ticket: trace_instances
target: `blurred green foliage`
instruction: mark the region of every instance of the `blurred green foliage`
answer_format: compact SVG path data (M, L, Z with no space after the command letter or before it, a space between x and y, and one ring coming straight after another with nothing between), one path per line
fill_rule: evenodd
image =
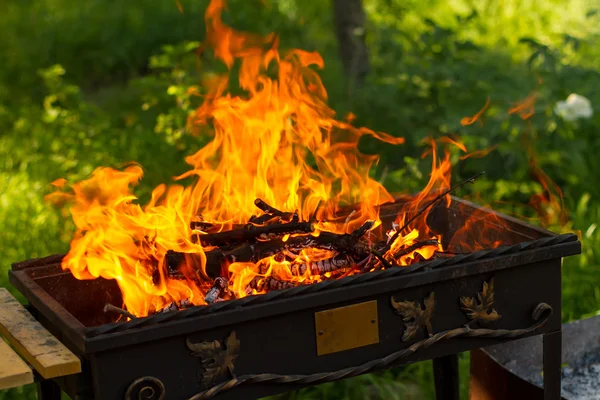
M430 161L421 159L421 140L428 136L457 135L471 151L497 146L486 158L461 160L455 153L455 181L485 169L488 175L457 195L481 194L478 200L501 210L535 220L536 214L525 206L532 194L542 193L542 186L532 178L529 147L537 153L536 162L562 189L571 220L567 226L551 229L580 229L584 245L583 255L564 261L564 321L600 313L600 186L595 185L600 169L599 115L572 122L563 120L553 112L555 104L574 92L589 98L593 106L600 103L600 14L583 0L555 0L544 2L529 0L363 0L368 15L367 38L373 68L363 88L349 91L341 73L329 2L290 0L230 0L227 22L243 30L280 33L282 46L320 51L327 65L321 73L333 107L343 116L348 110L357 114L359 124L407 138L405 146L392 147L366 140L360 145L364 151L382 154L375 173L392 191L418 191L426 181ZM68 250L72 226L69 220L46 204L43 199L50 182L58 178L81 179L101 165L118 166L134 160L145 168L145 177L137 192L143 200L153 187L186 170L185 158L208 139L185 134L185 120L199 100L188 89L202 90L202 82L223 68L207 54L197 57L195 50L204 37L203 13L207 0L179 0L184 13L180 13L175 1L108 2L97 0L4 0L0 23L3 35L0 44L0 205L0 248L4 261L0 284L7 287L6 270L11 262ZM389 371L307 389L286 398L312 399L433 398L429 362L412 365L400 371ZM532 93L536 93L535 114L526 121L507 111ZM462 127L461 118L475 114L489 98L490 106L478 123ZM35 398L31 388L0 392L0 399ZM468 358L462 357L462 392L466 394Z

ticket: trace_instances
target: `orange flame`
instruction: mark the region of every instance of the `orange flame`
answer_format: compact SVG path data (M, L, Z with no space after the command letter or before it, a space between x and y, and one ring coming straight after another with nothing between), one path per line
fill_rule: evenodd
M534 157L530 157L530 171L534 179L540 183L543 189L543 193L531 195L530 204L537 212L539 218L544 226L558 225L563 226L567 224L569 218L565 208L562 190L538 165Z
M208 95L189 121L195 133L212 135L212 141L185 160L192 168L176 179L193 178L191 186L161 185L153 190L151 200L144 206L137 204L132 189L144 175L141 166L131 165L121 171L109 168L97 168L89 179L68 186L64 180L55 181L56 191L48 196L49 201L71 204L70 211L77 230L62 265L78 279L95 279L99 277L116 280L122 292L124 305L134 315L143 316L159 311L171 302L202 305L212 282L206 275L207 254L214 248L202 245L194 236L207 234L201 228L193 230L189 222L199 220L219 226L222 231L246 224L256 212L254 200L260 198L281 211L296 212L299 219L306 221L316 216L314 236L329 233L351 233L370 219L375 225L366 236L365 245L373 246L373 232L381 226L378 206L395 200L380 183L370 177L371 168L378 158L358 152L358 142L364 136L371 136L385 143L397 145L404 139L350 124L356 116L349 114L346 122L335 119L335 113L327 104L327 93L315 69L324 67L320 54L296 49L280 54L276 34L264 36L236 31L222 23L221 16L226 3L222 0L212 0L205 13L208 44L214 49L215 55L230 69L230 74L219 77L208 86ZM355 273L358 268L334 270L331 263L346 263L344 256L327 249L309 247L296 254L286 255L284 251L256 262L234 262L223 266L223 275L229 279L230 297L242 297L290 284L316 282ZM448 150L439 160L436 140L430 139L424 156L432 154L432 170L429 182L396 220L397 227L386 233L388 238L413 215L418 215L390 246L385 258L402 265L429 258L444 247L433 240L442 238L427 225L428 212L418 214L437 193L450 187L451 165ZM170 251L187 255L179 278L171 278L165 266ZM246 92L242 97L227 92L231 72L239 62L238 85ZM438 141L466 152L464 144L449 138L443 138ZM420 240L431 240L427 245L411 249ZM367 261L351 261L361 268L370 266ZM356 207L350 214L342 212L345 206ZM297 235L285 235L284 241L293 240ZM444 203L449 206L452 198L444 196ZM314 273L315 266L326 272Z
M542 193L531 195L529 203L536 212L541 223L545 226L557 225L561 226L565 226L569 219L565 206L562 191L558 185L541 169L538 163L538 157L530 134L526 130L522 134L522 143L528 158L531 177L542 186ZM509 114L518 113L520 117L524 120L531 118L535 113L535 104L538 94L534 92L509 110ZM537 81L539 86L543 83L541 77L538 77Z
M483 108L474 115L469 117L469 116L464 117L460 120L461 125L465 126L470 125L478 121L483 114L488 108L490 104L490 98L488 97L485 104L484 104Z
M471 152L460 157L460 160L464 160L470 158L482 158L486 156L498 147L497 145L494 145L486 149L478 150Z
M177 8L179 12L183 15L184 13L183 7L180 1L181 0L175 0L175 3Z
M537 93L533 93L524 99L516 104L516 105L509 109L508 114L518 114L523 120L527 120L535 114L535 102L537 97Z

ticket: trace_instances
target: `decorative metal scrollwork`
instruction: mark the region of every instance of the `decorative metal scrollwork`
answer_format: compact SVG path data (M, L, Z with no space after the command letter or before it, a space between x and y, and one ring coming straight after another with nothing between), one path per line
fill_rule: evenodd
M393 295L391 298L391 304L397 314L401 315L405 324L405 330L402 337L402 341L407 341L412 339L419 330L426 329L429 336L433 336L433 331L431 321L435 305L434 293L432 291L429 296L423 300L424 309L418 301L406 301L398 302L394 300Z
M125 396L125 400L165 400L166 390L164 384L158 378L147 376L138 379L131 383L127 389Z
M481 323L485 323L494 322L500 319L501 315L492 307L494 302L494 280L492 277L488 283L484 281L482 291L477 293L476 297L460 297L461 308L463 311L472 322L475 321Z
M206 400L242 385L259 384L271 384L312 385L348 378L368 373L395 365L398 361L407 357L422 349L428 348L439 342L459 337L484 338L513 339L530 334L541 328L549 321L553 312L552 307L545 303L539 303L532 312L533 324L526 328L509 330L505 329L472 329L468 326L439 332L430 337L418 341L407 347L382 358L370 361L364 364L339 370L334 372L327 372L304 375L284 375L268 373L242 375L216 385L187 399L189 400Z
M186 341L186 345L192 352L193 356L200 358L204 371L201 381L203 385L208 385L212 383L220 377L228 372L234 378L234 362L239 353L240 343L234 330L223 343L217 340L194 343L190 342L189 337Z
M192 396L187 400L206 400L242 385L259 384L277 384L312 385L356 376L393 366L400 360L410 356L423 349L429 348L437 343L457 338L493 338L509 340L528 335L543 327L550 319L553 313L552 306L542 302L534 308L532 314L533 324L523 329L501 329L473 328L468 324L456 328L434 333L431 323L435 305L434 293L432 292L422 301L396 301L393 296L390 298L391 304L397 314L401 315L405 326L402 341L407 341L415 337L420 330L428 332L428 337L417 341L408 346L380 359L370 361L358 366L346 368L332 372L326 372L303 375L286 375L267 373L241 375L221 383L216 384L209 389ZM472 322L483 323L498 321L501 317L493 307L494 301L494 283L493 278L483 284L482 290L473 297L459 297L461 309ZM239 344L233 333L227 340L227 350L223 350L219 341L196 344L201 351L208 347L216 349L210 354L222 354L208 359L213 363L222 359L218 371L224 372L230 367L230 373L233 368L232 362L239 348ZM233 358L227 358L230 349L234 349Z

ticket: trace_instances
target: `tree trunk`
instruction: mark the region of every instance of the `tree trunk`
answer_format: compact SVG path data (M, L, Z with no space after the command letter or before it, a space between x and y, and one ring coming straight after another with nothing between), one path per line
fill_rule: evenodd
M367 48L365 40L365 28L366 16L362 4L362 0L333 0L333 10L336 35L338 40L339 50L346 76L349 80L351 85L361 85L365 77L369 70L369 61Z

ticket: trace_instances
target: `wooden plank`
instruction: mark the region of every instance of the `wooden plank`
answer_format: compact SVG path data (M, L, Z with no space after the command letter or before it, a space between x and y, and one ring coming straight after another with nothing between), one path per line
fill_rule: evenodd
M0 338L0 390L26 385L34 382L33 373L31 369L12 349L5 341Z
M37 321L33 317L5 288L0 288L0 332L24 359L37 370L42 377L47 379L81 372L81 364L79 359Z

